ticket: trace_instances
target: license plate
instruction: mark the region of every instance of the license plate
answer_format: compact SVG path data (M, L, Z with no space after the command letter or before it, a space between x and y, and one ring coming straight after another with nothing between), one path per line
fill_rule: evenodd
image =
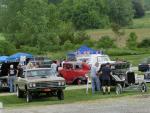
M47 92L52 90L48 89L44 89L43 91Z

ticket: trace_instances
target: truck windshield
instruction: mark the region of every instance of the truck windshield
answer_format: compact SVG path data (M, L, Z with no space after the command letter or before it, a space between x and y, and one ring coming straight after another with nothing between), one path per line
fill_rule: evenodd
M98 58L98 62L109 62L110 60L111 59L107 56L99 56Z
M55 76L55 75L52 70L48 69L50 70L46 69L44 70L32 70L27 72L27 77L43 77L43 78L51 76Z

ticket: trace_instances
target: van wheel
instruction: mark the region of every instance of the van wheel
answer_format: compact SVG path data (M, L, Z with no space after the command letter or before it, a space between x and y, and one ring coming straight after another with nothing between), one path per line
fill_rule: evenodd
M64 92L62 90L58 90L60 91L57 91L57 96L59 100L64 100Z

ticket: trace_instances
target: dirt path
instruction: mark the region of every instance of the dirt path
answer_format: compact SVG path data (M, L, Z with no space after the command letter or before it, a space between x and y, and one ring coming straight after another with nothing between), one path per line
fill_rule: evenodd
M89 101L77 103L70 104L56 105L43 106L33 107L20 108L14 109L4 109L2 113L150 113L150 95L143 95L139 96L125 97L111 99L103 100Z

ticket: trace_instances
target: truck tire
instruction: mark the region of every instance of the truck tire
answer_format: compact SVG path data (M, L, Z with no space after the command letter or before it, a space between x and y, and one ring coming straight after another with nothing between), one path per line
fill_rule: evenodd
M116 94L118 95L122 93L122 88L121 84L117 84L116 87Z
M58 92L57 90L57 96L59 100L64 100L64 94L63 90L59 90Z
M17 93L16 94L18 98L23 98L24 94L24 92L19 89L19 86L16 87Z
M26 93L26 102L28 103L32 101L32 96L28 90Z
M147 92L147 87L146 83L141 83L141 92Z

